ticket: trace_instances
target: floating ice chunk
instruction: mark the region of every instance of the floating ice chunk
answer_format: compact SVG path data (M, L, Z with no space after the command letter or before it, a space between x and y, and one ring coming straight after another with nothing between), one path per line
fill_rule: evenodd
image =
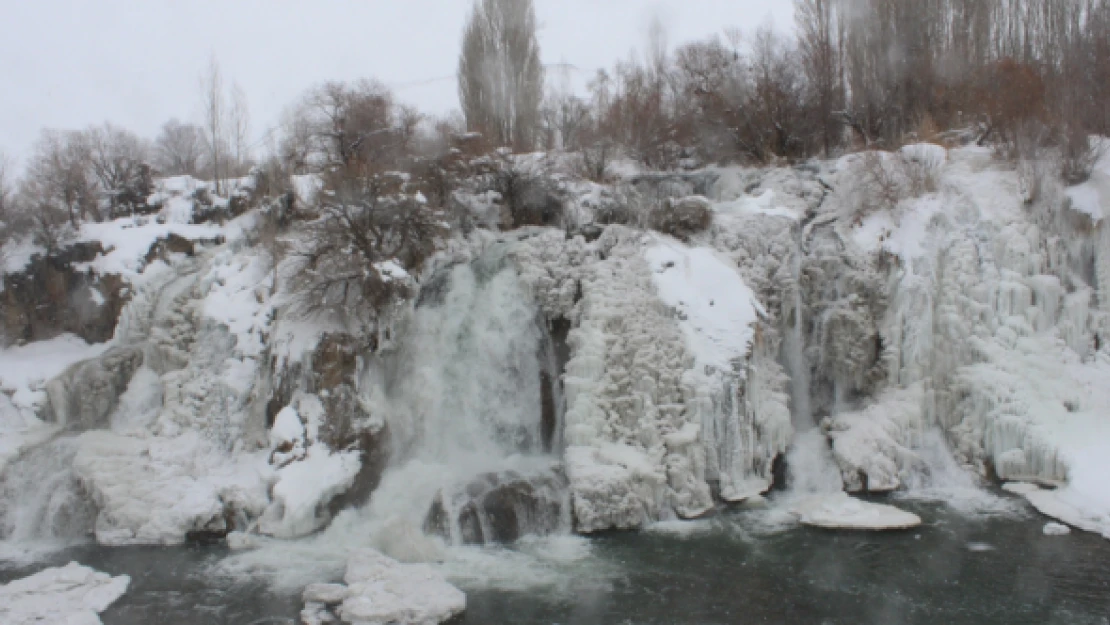
M976 552L984 552L996 550L994 546L987 543L979 542L969 542L966 546L969 551Z
M40 625L44 624L97 625L101 623L97 614L103 611L126 592L131 578L125 575L114 577L81 565L74 561L63 567L50 568L0 587L0 621L6 625Z
M1069 527L1065 525L1053 522L1048 522L1043 528L1043 534L1047 536L1059 536L1071 534L1071 531Z
M366 624L427 625L445 622L463 612L466 606L466 597L462 592L444 580L443 576L427 565L415 564L402 564L371 549L359 549L353 553L348 561L345 579L346 585L334 584L312 584L305 589L303 597L307 604L301 618L307 623L322 623L335 622L336 615L346 623Z
M1006 491L1018 495L1025 495L1031 492L1041 490L1040 486L1031 483L1023 482L1007 482L1001 487Z
M830 494L808 497L793 506L792 511L804 525L833 529L868 530L895 530L916 527L921 524L921 519L916 515L888 505L869 503L849 496L845 493Z

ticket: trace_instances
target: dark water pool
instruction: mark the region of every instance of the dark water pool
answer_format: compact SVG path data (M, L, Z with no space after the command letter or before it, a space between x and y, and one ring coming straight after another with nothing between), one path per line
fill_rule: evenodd
M603 579L585 574L556 590L506 591L459 582L468 593L468 610L461 622L469 625L592 624L911 624L1013 624L1110 625L1110 541L1081 531L1062 537L1043 536L1044 517L966 517L935 504L902 504L923 517L926 525L912 532L881 534L829 532L799 527L775 533L754 531L755 513L728 512L698 531L681 534L653 532L595 537L590 558L579 566L601 566L616 573ZM240 625L295 622L301 605L295 593L273 594L264 581L236 582L209 574L210 566L228 554L221 548L111 549L89 546L69 549L33 566L0 565L0 582L30 574L46 566L76 560L105 572L132 576L130 591L101 616L106 625Z

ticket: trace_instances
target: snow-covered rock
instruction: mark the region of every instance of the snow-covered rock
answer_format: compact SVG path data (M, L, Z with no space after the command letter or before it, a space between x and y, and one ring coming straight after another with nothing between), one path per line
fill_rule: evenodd
M329 623L339 619L346 623L365 625L432 625L445 622L462 613L466 607L466 596L430 567L422 564L402 564L371 549L358 549L349 558L344 579L345 584L313 584L306 587L303 596L306 604L301 619L306 623Z
M267 469L264 453L246 454L232 458L193 432L174 437L155 437L141 438L93 430L82 435L73 465L74 471L99 508L95 531L98 542L110 545L155 544L181 544L191 532L226 533L239 511L257 517L264 507Z
M0 621L7 625L97 625L101 623L98 614L106 609L126 592L131 579L126 575L114 577L72 562L63 567L49 568L30 576L0 586Z

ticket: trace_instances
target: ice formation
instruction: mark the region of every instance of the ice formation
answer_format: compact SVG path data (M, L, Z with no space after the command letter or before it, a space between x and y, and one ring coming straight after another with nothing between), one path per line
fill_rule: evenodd
M49 568L30 576L0 586L0 620L7 625L34 625L46 623L73 625L97 625L101 623L98 615L125 593L131 579L125 575L114 577L73 562L63 567Z
M429 566L420 564L402 564L371 549L360 549L351 555L344 578L345 584L310 584L304 591L305 608L302 612L302 621L307 625L314 625L334 622L338 619L345 623L362 624L432 625L448 621L465 610L466 598L462 592L445 581L441 575Z
M65 336L0 352L0 489L26 492L37 470L59 486L57 497L25 497L0 512L4 536L71 539L90 531L105 544L170 544L231 534L243 547L335 530L407 562L438 561L450 545L502 543L538 535L640 528L703 516L721 501L780 506L806 523L839 528L910 527L920 519L843 493L907 491L950 502L988 475L1011 481L1036 508L1075 527L1110 535L1110 502L1100 481L1110 468L1110 364L1105 337L1110 287L1110 227L1106 223L1106 161L1083 187L1066 189L1046 178L1034 198L1027 176L976 147L951 149L922 144L877 156L881 167L902 178L896 198L876 195L861 169L867 154L793 168L718 168L692 173L632 173L616 187L569 180L568 226L453 236L420 276L388 260L377 269L420 288L414 300L383 318L371 337L333 320L292 316L283 265L255 241L258 215L252 211L223 226L193 224L197 208L184 200L189 180L164 180L161 218L94 224L82 232L108 250L83 269L124 276L133 291L111 342L93 347ZM596 223L599 213L639 188L680 201L697 192L714 212L711 228L682 241L627 225ZM384 598L319 586L307 612L317 618L371 613ZM196 253L147 254L153 242L169 234L194 241ZM310 203L320 180L298 177L295 195ZM785 458L787 496L762 498L781 475ZM477 213L494 210L489 197L464 197ZM48 517L56 520L41 537L26 531ZM367 555L381 571L406 570ZM56 450L52 464L35 451Z
M889 505L866 502L842 492L836 494L809 497L794 506L792 510L803 524L830 529L873 530L885 530L908 529L921 525L921 519L916 515Z

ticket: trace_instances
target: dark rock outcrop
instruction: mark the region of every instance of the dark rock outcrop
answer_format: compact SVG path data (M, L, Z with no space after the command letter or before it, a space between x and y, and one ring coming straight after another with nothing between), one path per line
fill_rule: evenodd
M526 535L544 535L552 533L563 527L567 510L567 482L560 468L527 476L515 471L482 474L462 486L440 490L425 519L424 532L438 534L453 540L453 529L457 529L458 538L464 544L510 543Z

